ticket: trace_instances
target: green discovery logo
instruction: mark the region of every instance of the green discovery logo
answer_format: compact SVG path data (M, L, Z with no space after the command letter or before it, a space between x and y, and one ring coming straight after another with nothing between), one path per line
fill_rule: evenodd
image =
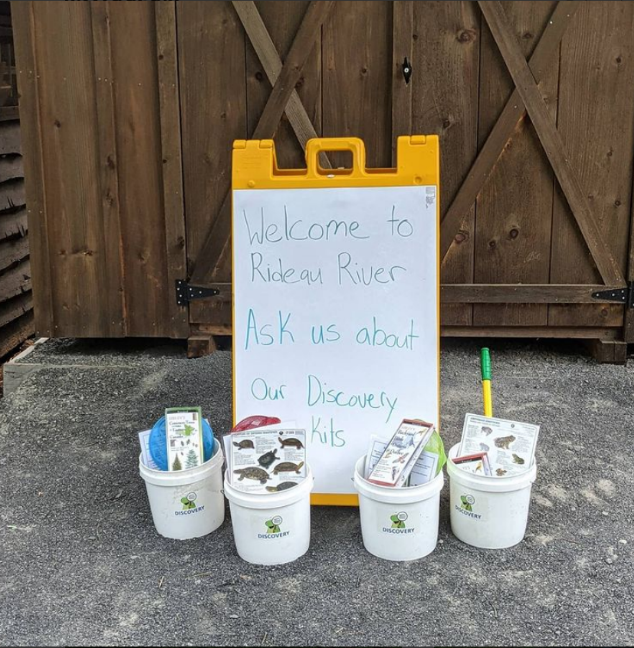
M407 520L407 513L403 512L399 512L399 513L392 515L390 519L392 523L391 528L400 529L405 529L406 527L405 521Z
M185 511L195 509L196 505L195 501L197 497L197 493L191 492L185 497L181 498L181 502L183 506L182 510Z
M475 502L475 498L471 495L462 495L460 498L461 504L461 508L469 512L472 512L473 508L472 508Z
M271 534L280 533L280 526L283 520L281 516L274 516L273 518L265 522L267 529L267 534Z

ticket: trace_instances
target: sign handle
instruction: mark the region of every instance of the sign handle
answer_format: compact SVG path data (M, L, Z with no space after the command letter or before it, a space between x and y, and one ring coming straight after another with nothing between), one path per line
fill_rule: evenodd
M306 145L307 176L312 177L318 177L332 172L332 169L324 169L319 163L318 158L319 152L344 151L349 151L352 155L352 176L366 176L365 168L366 164L365 147L361 139L353 137L348 138L314 138L309 140Z

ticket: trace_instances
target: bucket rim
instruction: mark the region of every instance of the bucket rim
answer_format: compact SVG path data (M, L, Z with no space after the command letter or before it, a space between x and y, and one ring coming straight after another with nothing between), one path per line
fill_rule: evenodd
M314 485L314 477L309 466L307 464L307 473L305 478L294 487L280 492L272 493L248 493L235 488L228 482L226 473L224 479L224 495L231 504L235 504L244 508L261 510L264 509L273 509L293 504L310 495Z
M166 471L151 469L143 463L142 452L139 456L139 469L140 475L146 483L162 487L174 487L192 483L196 481L200 481L207 478L209 474L221 470L224 462L224 456L221 445L214 436L214 444L215 452L209 460L197 467L179 471Z
M359 458L355 464L354 477L354 484L359 494L378 502L408 504L425 501L440 493L444 485L444 474L442 468L433 479L425 484L414 486L397 488L375 484L370 482L361 475L365 467L366 456L365 454Z
M511 492L521 490L531 486L536 481L537 467L537 463L534 457L529 469L522 473L505 477L494 477L475 475L461 469L454 464L452 459L457 456L460 443L453 445L449 451L447 461L447 471L450 478L456 482L475 490L486 492Z

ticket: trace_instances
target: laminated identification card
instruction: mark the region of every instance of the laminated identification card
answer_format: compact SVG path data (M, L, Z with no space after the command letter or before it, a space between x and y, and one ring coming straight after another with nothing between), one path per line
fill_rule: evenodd
M257 493L278 492L293 487L306 478L307 474L306 449L306 431L302 429L291 429L278 426L269 426L225 435L223 439L227 461L227 478L233 487L246 492Z
M165 421L168 467L169 471L174 471L193 468L202 464L204 460L203 448L202 415L200 407L166 408L165 413Z
M521 473L530 468L534 456L539 430L539 426L532 424L471 414L466 414L464 424L459 454L460 456L483 452L487 452L493 476L503 477Z

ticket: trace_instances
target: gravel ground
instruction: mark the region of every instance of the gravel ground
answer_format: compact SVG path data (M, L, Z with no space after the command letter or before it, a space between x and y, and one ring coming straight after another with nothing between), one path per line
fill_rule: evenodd
M435 552L420 561L396 564L376 559L363 549L357 509L318 507L312 510L312 542L306 556L282 567L256 567L243 562L235 553L229 516L221 528L205 538L184 542L163 539L154 531L143 483L138 475L136 431L149 427L168 405L199 402L216 432L225 433L230 427L230 353L226 350L198 360L187 360L180 345L57 341L43 344L28 359L48 366L30 375L20 388L0 401L0 438L5 446L0 461L0 645L300 645L632 645L634 634L633 577L633 414L634 360L626 366L598 365L573 345L514 342L492 343L496 414L542 425L537 453L538 469L526 539L514 549L482 551L459 542L450 532L447 485L441 496L440 540ZM478 411L481 403L476 342L444 342L442 357L442 432L447 448L459 440L464 411Z

